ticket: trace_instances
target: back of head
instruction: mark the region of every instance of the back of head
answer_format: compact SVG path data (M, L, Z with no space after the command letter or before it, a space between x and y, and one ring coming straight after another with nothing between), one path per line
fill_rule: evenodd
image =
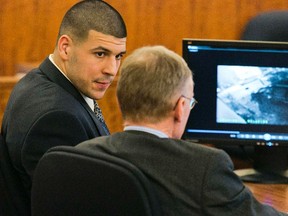
M89 30L94 30L101 33L114 36L118 38L125 38L127 35L125 23L123 19L116 9L111 6L103 1L97 0L84 0L76 4L67 11L62 21L59 32L58 38L62 35L66 34L76 41L80 42L85 40L87 38Z
M117 95L120 107L124 120L131 120L134 122L148 121L154 123L167 117L174 107L177 99L181 94L187 79L192 79L192 73L184 60L176 53L162 46L147 46L136 50L124 60L122 65L120 68L120 77L117 88Z

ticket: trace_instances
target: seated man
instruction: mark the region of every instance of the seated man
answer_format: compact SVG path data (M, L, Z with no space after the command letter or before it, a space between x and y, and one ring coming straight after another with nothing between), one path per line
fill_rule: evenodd
M190 111L196 103L193 92L194 88L192 73L183 59L175 53L161 46L153 46L138 49L125 59L120 70L121 75L117 89L117 95L124 121L124 131L109 136L101 137L86 141L76 146L76 148L83 148L107 153L124 159L136 165L151 181L158 195L164 215L179 215L184 216L191 215L240 216L257 215L261 216L276 215L285 215L268 206L259 203L250 191L234 173L232 161L224 151L181 140L182 136Z
M96 101L102 98L115 77L121 62L121 58L126 51L126 27L124 21L118 11L104 1L91 0L89 1L80 1L71 7L64 16L60 26L56 45L53 54L49 55L38 68L33 70L17 83L10 96L4 115L1 130L12 164L24 187L27 194L27 200L30 200L30 192L35 168L39 160L47 150L54 146L65 145L73 146L82 141L109 134L100 109Z

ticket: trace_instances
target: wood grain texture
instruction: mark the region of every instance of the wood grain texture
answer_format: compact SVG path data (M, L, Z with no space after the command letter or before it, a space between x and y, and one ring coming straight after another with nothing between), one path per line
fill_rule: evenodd
M143 1L135 0L105 0L119 10L126 22L128 31L127 54L138 47L146 45L154 45L159 44L164 45L180 54L182 53L182 38L233 39L239 39L241 33L248 20L260 12L271 10L288 10L288 0L212 0L208 1L200 0L147 0ZM67 0L63 1L47 0L0 0L0 76L13 76L9 77L0 78L0 121L2 118L3 112L10 93L17 80L14 76L20 68L30 69L27 65L35 64L33 62L40 62L53 51L56 41L59 26L64 14L77 0ZM275 206L279 210L288 211L288 185L261 185L247 184L259 201ZM99 103L103 111L108 126L112 132L122 131L122 120L115 95L117 79L109 89L104 97Z
M259 13L264 11L271 10L288 9L288 1L282 0L277 0L273 1L267 0L257 0L253 1L247 0L213 0L209 1L197 0L148 0L144 1L132 0L123 0L119 1L111 0L106 0L121 12L126 22L128 30L128 52L140 46L147 45L161 44L164 45L180 54L182 51L182 38L205 38L210 39L214 38L221 39L238 39L242 31L244 26L249 19Z
M252 192L255 196L257 200L261 202L274 207L275 209L288 213L288 185L286 184L263 184L245 183L245 184Z
M63 16L67 9L71 7L77 1L75 0L64 1L46 0L17 0L13 1L7 0L0 0L0 48L0 75L14 75L16 65L23 62L39 62L52 52L55 44L59 26Z
M233 39L239 39L241 33L247 21L252 17L261 12L271 10L288 10L288 0L213 0L208 1L198 0L147 0L143 1L135 0L105 0L120 12L125 20L128 31L127 54L140 46L161 44L173 50L179 54L182 53L182 38ZM36 62L40 62L53 51L56 41L59 26L65 12L79 0L72 0L58 1L52 0L0 0L0 76L12 76L16 74L20 66ZM119 109L116 101L115 88L108 91L101 105L108 125L112 128L112 132L122 130L122 124ZM109 99L113 102L108 103Z
M208 1L198 0L147 0L143 1L135 0L106 0L112 5L121 13L127 23L128 33L128 53L139 46L161 44L181 54L182 38L189 37L199 38L238 39L247 21L253 16L261 12L269 10L288 10L288 0L282 0L215 0ZM54 0L17 0L13 1L7 0L0 0L0 75L15 75L15 66L20 62L39 62L53 51L60 23L64 14L77 0L56 1Z

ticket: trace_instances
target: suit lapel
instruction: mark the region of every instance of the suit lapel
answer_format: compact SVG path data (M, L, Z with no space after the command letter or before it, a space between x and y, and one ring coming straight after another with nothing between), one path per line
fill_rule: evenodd
M97 128L100 135L109 135L109 130L108 132L103 128L101 123L96 117L94 113L88 105L80 93L72 84L53 64L49 59L47 57L39 67L42 72L53 82L60 86L64 89L76 99L84 108L88 113L95 124L96 128Z

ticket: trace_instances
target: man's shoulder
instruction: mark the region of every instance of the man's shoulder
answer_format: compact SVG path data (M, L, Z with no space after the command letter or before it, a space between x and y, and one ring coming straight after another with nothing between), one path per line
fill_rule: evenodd
M152 134L146 132L138 131L124 131L122 132L117 132L112 134L108 136L103 136L95 138L91 140L86 141L79 146L84 147L88 146L92 148L99 148L96 146L107 145L108 142L113 146L121 143L121 146L125 146L125 147L133 145L133 147L146 146L147 149L154 148L156 144L159 150L164 151L168 150L170 152L177 152L180 154L189 154L193 153L193 155L211 155L209 156L216 155L221 155L226 154L221 150L200 144L178 139L164 138L160 138Z
M200 143L195 142L187 140L179 139L171 139L170 138L171 142L179 143L177 144L184 147L182 148L190 148L194 150L192 151L198 151L205 152L209 154L210 153L218 153L223 152L222 150L212 147L211 146Z
M25 119L29 118L30 120L39 118L44 117L49 114L64 112L71 115L78 116L84 115L87 116L87 112L79 112L84 109L83 104L69 92L56 83L49 79L39 68L35 68L22 78L15 86L13 90L10 95L7 105L7 110L6 115L18 115L21 120L21 118ZM21 113L27 113L24 115ZM26 101L29 100L29 103Z
M27 91L38 91L44 89L48 89L47 86L51 87L52 86L57 87L53 83L39 68L35 68L25 74L16 84L13 90L14 91L19 91L19 93Z

